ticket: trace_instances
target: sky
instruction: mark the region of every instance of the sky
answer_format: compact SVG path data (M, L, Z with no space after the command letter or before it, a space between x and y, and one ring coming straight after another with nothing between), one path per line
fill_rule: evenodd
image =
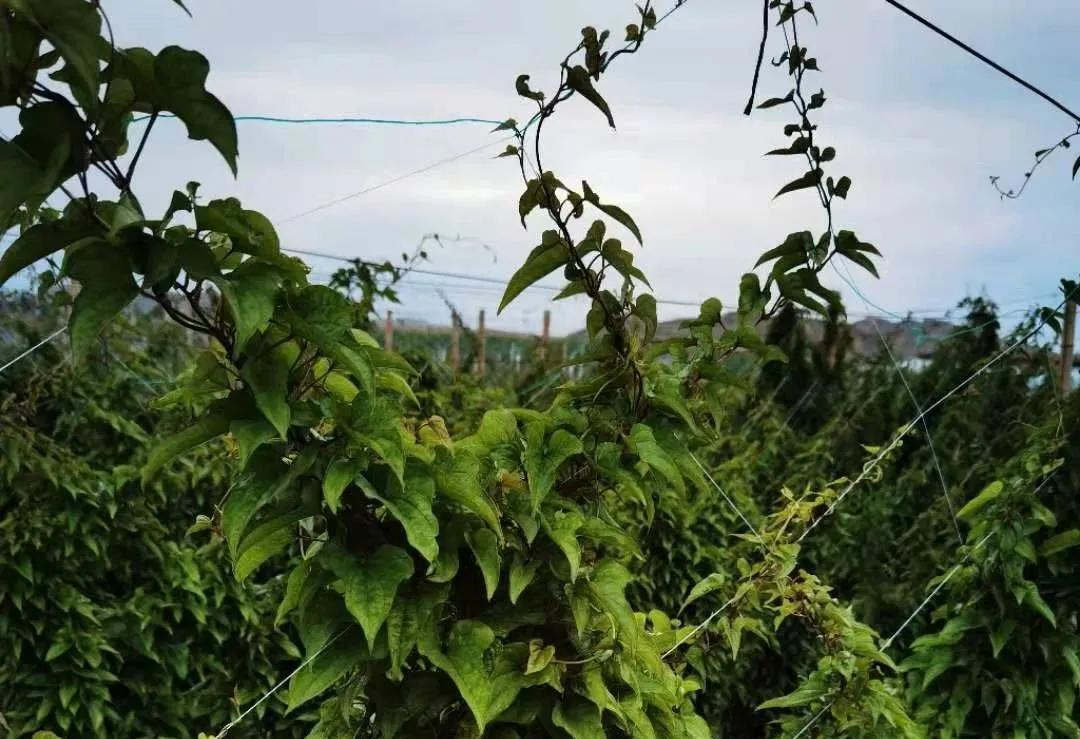
M824 281L841 289L851 312L943 312L966 295L986 293L1009 310L1052 300L1058 279L1080 272L1079 185L1070 180L1070 151L1045 163L1021 200L1003 202L988 183L991 175L1018 184L1037 150L1075 129L1068 117L878 0L816 2L820 26L803 24L802 39L823 70L814 83L827 91L817 137L839 152L830 172L852 177L851 194L836 209L837 228L850 228L884 252L880 281L857 269L855 276L872 309L829 272ZM613 108L617 129L612 131L595 108L578 99L563 107L546 132L545 165L570 184L586 178L604 201L617 203L633 215L645 236L635 255L661 301L733 300L740 275L791 231L823 229L822 212L808 192L773 200L775 190L804 171L793 158L761 156L786 142L781 129L790 117L779 108L742 115L760 34L760 4L689 0L650 37L639 54L618 60L599 87ZM514 77L528 72L538 90L553 85L559 59L577 43L582 25L620 29L636 14L630 0L549 0L545 2L396 0L392 2L244 0L186 0L192 19L167 0L113 0L108 5L118 44L158 49L171 43L199 50L212 61L208 86L237 115L437 119L461 117L529 119L530 105L514 93ZM160 121L140 164L135 186L147 211L163 210L172 190L197 179L206 198L231 195L276 221L284 246L374 260L399 259L429 233L443 234L442 247L429 242L427 269L507 279L537 243L544 225L538 217L523 230L515 207L522 185L512 159L496 159L498 136L483 124L431 127L340 125L291 126L241 122L238 179L206 142L188 142L181 122ZM950 3L911 0L909 5L1073 107L1080 107L1080 78L1073 73L1080 20L1072 0L962 0ZM445 323L451 301L471 325L482 308L491 327L536 332L548 307L556 335L581 328L587 306L574 300L550 304L551 292L529 291L496 317L500 290L440 277L413 275L402 282L399 317ZM490 142L490 148L302 217L292 216ZM787 74L765 64L758 99L787 92ZM661 319L684 317L692 308L662 304ZM317 277L337 266L329 260L310 259ZM780 38L774 33L768 52L777 55Z

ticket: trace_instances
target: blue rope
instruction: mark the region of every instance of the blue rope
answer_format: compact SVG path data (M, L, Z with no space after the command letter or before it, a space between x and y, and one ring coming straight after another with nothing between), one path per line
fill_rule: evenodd
M503 123L503 121L470 117L426 120L339 117L291 118L272 116L251 115L233 116L236 121L247 121L292 124L379 124L413 126L450 125L466 123L479 123L497 126ZM132 122L137 123L144 122L150 119L149 115L135 117ZM159 113L157 117L166 118L176 118L175 114L165 113Z

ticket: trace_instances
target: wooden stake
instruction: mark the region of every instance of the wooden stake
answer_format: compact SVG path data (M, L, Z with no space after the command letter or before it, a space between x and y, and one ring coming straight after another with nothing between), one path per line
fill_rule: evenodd
M454 374L457 375L460 369L460 323L456 312L451 315L452 321L450 343L450 365Z
M543 320L540 347L540 358L542 362L547 360L550 337L550 329L551 315L550 310L543 311Z
M1077 306L1076 301L1068 301L1065 306L1065 314L1062 338L1061 362L1059 383L1062 394L1070 392L1072 388L1072 374L1075 357L1074 341Z
M384 348L388 351L394 351L394 338L393 315L392 311L387 311L384 326Z
M478 349L476 372L482 377L486 375L486 340L485 317L485 312L482 308L479 313L477 333Z

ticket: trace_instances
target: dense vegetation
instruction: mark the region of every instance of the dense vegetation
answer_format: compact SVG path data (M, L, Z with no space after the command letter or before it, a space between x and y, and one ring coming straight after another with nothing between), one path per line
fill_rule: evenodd
M171 113L237 168L234 118L205 87L209 64L197 51L116 47L99 4L78 0L0 0L0 105L19 109L20 133L0 140L0 225L20 234L0 259L0 282L46 259L38 297L4 316L26 344L66 319L71 356L51 345L1 376L0 727L15 736L229 736L701 739L714 736L1080 737L1073 704L1080 682L1075 577L1080 530L1076 396L1058 397L1038 329L1057 323L1059 307L1043 309L1003 341L990 303L970 302L969 325L953 334L923 372L903 372L888 353L866 362L849 353L841 300L819 280L826 267L876 273L877 248L834 225L852 180L825 173L837 156L811 118L827 99L803 85L819 68L799 38L799 21L816 13L810 4L768 3L785 41L776 62L791 90L759 104L791 113L780 154L808 166L777 195L807 191L822 205L824 228L789 235L740 278L734 315L710 298L676 337L656 341L656 302L626 240L644 241L634 218L583 183L571 187L544 165L545 124L566 104L588 104L611 126L615 115L599 89L611 63L629 64L664 18L646 1L619 41L589 26L559 65L558 86L541 93L521 74L514 88L536 113L499 126L517 139L502 155L521 172L520 219L547 227L505 291L502 308L539 279L561 273L565 295L588 296L587 345L578 379L563 378L547 356L506 378L456 376L424 351L390 352L372 337L374 306L392 298L396 269L339 272L328 286L310 283L305 263L284 253L271 221L233 199L202 200L194 182L175 192L159 218L143 208L131 183L155 119ZM810 320L824 324L822 342L806 340ZM149 117L132 142L134 116ZM107 183L92 193L91 168ZM1063 280L1064 303L1078 287Z

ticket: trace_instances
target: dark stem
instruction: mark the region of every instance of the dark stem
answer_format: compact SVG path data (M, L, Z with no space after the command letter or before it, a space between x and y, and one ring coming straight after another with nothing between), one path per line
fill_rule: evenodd
M139 143L124 179L122 192L130 193L131 184L134 173L151 131L158 117L158 112L155 110L150 117L148 124L144 130Z
M763 0L763 29L751 87L750 95L744 110L744 115L750 115L752 111L755 100L763 58L768 36L769 28L769 0Z

